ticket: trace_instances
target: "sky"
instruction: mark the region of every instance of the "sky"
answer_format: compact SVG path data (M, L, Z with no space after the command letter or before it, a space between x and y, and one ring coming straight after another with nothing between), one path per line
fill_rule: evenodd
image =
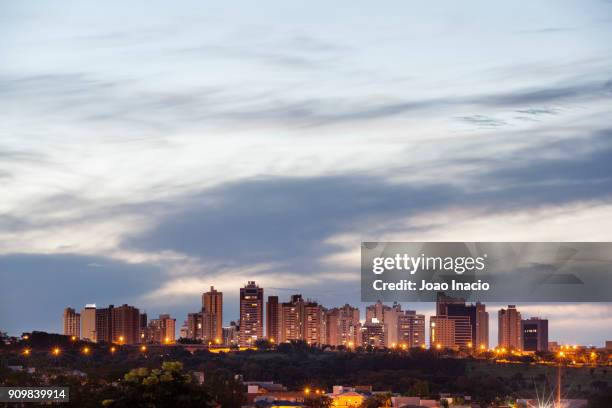
M224 322L238 318L238 288L251 279L282 299L299 292L328 306L359 304L360 241L612 241L612 1L437 2L433 3L344 1L203 3L199 2L39 1L0 3L0 330L15 334L35 329L60 332L62 308L130 303L154 316L169 311L180 323L201 305L200 294L212 285L224 292ZM524 315L549 317L551 341L601 345L612 338L612 304L518 304ZM496 305L489 305L492 344L496 338ZM423 303L405 306L431 315L434 305Z

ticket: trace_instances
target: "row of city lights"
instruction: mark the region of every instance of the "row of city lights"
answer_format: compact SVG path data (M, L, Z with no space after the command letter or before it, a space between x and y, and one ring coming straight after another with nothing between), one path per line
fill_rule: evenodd
M62 352L62 351L59 347L55 347L51 349L50 353L54 356L59 356ZM81 353L85 355L89 355L92 351L91 348L86 346L81 349ZM32 352L30 348L26 348L24 349L23 350L22 355L27 356L29 356ZM117 351L117 349L114 345L109 348L110 353L113 354ZM147 347L145 345L141 345L139 349L142 353L147 351Z

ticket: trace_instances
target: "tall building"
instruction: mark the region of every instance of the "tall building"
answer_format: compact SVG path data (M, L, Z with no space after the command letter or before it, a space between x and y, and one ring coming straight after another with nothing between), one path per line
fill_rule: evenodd
M85 340L95 342L97 341L96 330L96 304L87 304L80 314L81 318L81 333L80 337Z
M333 346L355 347L361 345L361 335L360 312L358 308L345 304L343 307L330 309L325 312L326 328L326 344Z
M206 342L220 343L222 338L223 308L223 294L215 289L211 285L210 291L203 294L202 297L202 324L203 328L202 339Z
M432 348L437 346L455 348L468 348L484 346L488 348L489 340L489 314L486 310L486 306L479 302L475 304L466 305L464 299L458 299L448 296L443 293L438 293L438 298L436 304L436 316L432 316L430 320L430 334L435 334L437 338L430 337L430 344Z
M112 309L112 341L115 342L127 344L136 344L141 342L140 333L140 314L139 309L124 303L123 305Z
M223 345L228 346L233 346L238 345L239 341L239 327L235 321L231 321L229 326L222 328L222 339Z
M380 323L384 323L384 316L385 312L391 308L385 305L379 300L374 304L366 307L366 322L371 322L375 319Z
M394 345L398 344L399 332L399 318L403 313L402 309L400 304L395 303L390 307L384 307L382 311L382 320L380 319L384 325L386 346L391 347Z
M188 338L188 329L187 320L185 320L179 330L179 338L183 338L184 339Z
M521 330L523 342L522 349L525 351L548 351L548 320L537 317L533 317L529 319L521 321Z
M281 337L281 321L280 317L281 313L280 307L279 300L278 296L268 296L268 300L266 304L266 336L268 340L272 342L276 342L280 341Z
M145 343L147 338L148 318L146 311L145 313L141 313L139 317L140 322L139 323L139 342L141 343Z
M307 301L302 304L302 314L301 312L302 321L301 325L302 329L301 335L303 340L312 345L320 345L324 343L325 337L325 332L323 323L324 321L323 317L324 313L321 306L317 302L311 301Z
M187 338L195 340L201 340L203 335L203 321L202 312L198 312L196 313L189 313L187 319Z
M456 319L450 319L447 315L430 316L430 346L433 348L453 348L457 346L455 339L455 327Z
M80 332L80 314L76 313L75 309L71 308L65 308L63 314L63 334L69 336L75 336L79 339L81 335Z
M379 322L377 317L372 317L371 321L364 324L361 329L362 337L362 346L369 346L377 348L381 348L385 346L385 334L384 327L383 323Z
M172 318L169 314L160 314L157 319L152 319L149 323L148 330L149 342L164 344L170 344L175 342L176 332L176 319Z
M463 299L456 299L439 292L435 309L437 314L430 319L430 331L437 335L437 339L430 338L430 343L432 347L439 345L445 347L460 348L466 348L477 347L479 341L482 343L488 343L488 315L484 305L480 303L467 305ZM449 339L452 332L452 341Z
M474 347L481 349L489 349L489 315L484 304L477 302L475 306L476 306L476 336L474 340Z
M254 344L256 340L263 338L263 296L264 298L263 288L261 288L253 281L249 281L244 287L240 289L240 332L239 337L241 346L246 346Z
M113 342L113 313L114 305L110 305L106 308L95 309L95 336L97 342L104 342L108 343ZM117 340L121 343L120 339Z
M302 320L302 305L304 302L300 294L292 295L290 301L281 304L281 329L280 342L286 342L300 340L302 339L302 326L301 328Z
M522 349L521 314L517 310L515 305L509 305L507 309L500 309L498 313L498 346L510 349Z
M421 314L416 314L416 311L408 310L398 315L397 340L397 344L405 345L408 347L420 347L425 344L425 316Z

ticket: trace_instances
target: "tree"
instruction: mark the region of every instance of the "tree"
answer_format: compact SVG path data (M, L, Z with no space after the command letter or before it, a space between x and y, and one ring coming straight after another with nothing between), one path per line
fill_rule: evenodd
M328 397L325 395L320 395L318 396L314 396L307 398L304 400L304 404L306 407L315 408L328 408L332 406L332 399Z
M111 398L105 399L102 403L103 407L122 408L132 407L137 408L154 407L158 408L179 406L187 408L196 407L212 407L216 405L205 387L194 383L191 375L184 372L182 362L164 362L160 369L136 368L125 374L123 381L115 389Z
M362 403L362 408L371 408L388 407L392 407L391 399L391 395L387 393L383 394L376 394L369 397Z
M429 395L429 387L427 381L423 381L417 380L411 387L408 392L409 397L410 396L417 396L421 397Z

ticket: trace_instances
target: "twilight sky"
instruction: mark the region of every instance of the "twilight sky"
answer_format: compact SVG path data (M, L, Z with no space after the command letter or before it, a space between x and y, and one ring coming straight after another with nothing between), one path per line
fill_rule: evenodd
M362 240L545 241L612 241L612 1L437 2L433 3L342 1L209 3L40 1L0 3L0 330L14 334L33 329L60 331L63 307L131 303L153 315L169 311L180 324L188 312L199 309L201 292L213 284L225 292L225 322L237 318L239 286L252 279L283 299L298 291L329 306L359 302L359 245ZM541 315L550 318L551 340L600 345L612 336L612 304L518 305L526 316ZM492 344L496 339L496 305L490 305ZM432 303L406 305L431 314Z

